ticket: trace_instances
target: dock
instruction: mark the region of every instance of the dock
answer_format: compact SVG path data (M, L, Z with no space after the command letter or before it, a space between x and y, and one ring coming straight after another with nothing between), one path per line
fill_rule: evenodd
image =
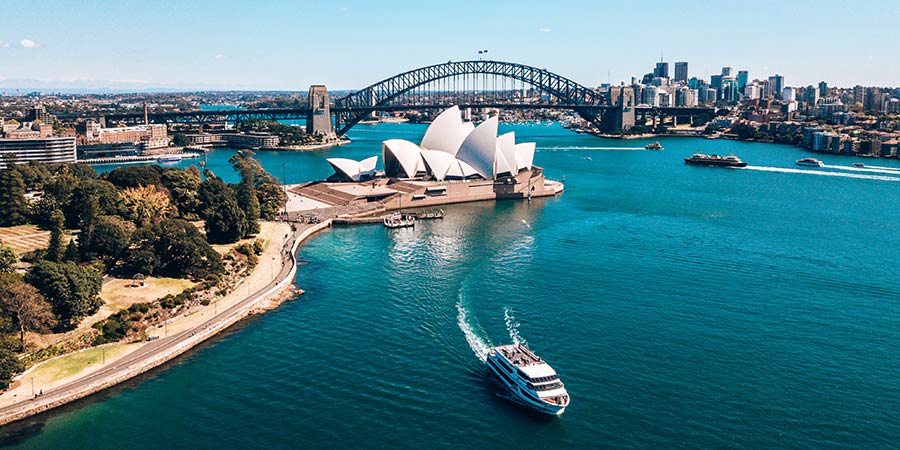
M167 158L195 159L201 157L201 154L192 152L186 152L182 153L171 153L151 155L127 156L110 157L90 158L80 159L76 162L86 164L125 164L151 162Z

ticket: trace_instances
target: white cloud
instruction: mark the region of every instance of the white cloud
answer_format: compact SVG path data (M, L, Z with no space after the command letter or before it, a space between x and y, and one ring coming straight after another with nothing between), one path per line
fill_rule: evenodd
M29 39L23 39L19 41L19 43L20 47L25 48L37 48L41 47L41 44Z
M548 33L553 31L552 28L548 28L544 27L545 28L538 28L538 30L537 31L541 33Z
M341 7L340 6L339 11L344 12L346 12L350 9L347 7Z
M0 48L9 48L10 46L11 45L7 42L0 40Z
M225 55L221 53L214 55L214 59L221 60L225 58Z

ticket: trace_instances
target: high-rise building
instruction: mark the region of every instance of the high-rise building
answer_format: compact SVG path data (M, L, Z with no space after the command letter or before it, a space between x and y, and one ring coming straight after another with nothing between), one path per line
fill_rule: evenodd
M818 83L819 92L822 97L827 97L829 93L828 92L828 86L826 82L822 81Z
M782 96L783 100L788 101L796 101L796 91L794 88L790 87L786 87L783 89Z
M53 163L76 162L76 139L72 137L58 137L56 138L22 139L0 139L0 169L5 169L7 158L12 158L17 163L32 162Z
M784 77L778 74L769 77L770 88L768 93L773 96L780 97L784 87Z
M818 87L809 85L805 88L803 95L803 100L807 105L807 107L811 108L815 107L818 102L819 98L819 91Z
M739 91L743 92L744 89L747 85L749 81L749 72L744 70L739 71L737 76L738 86Z
M864 105L865 101L865 88L857 84L853 89L853 102L860 105Z
M730 77L732 73L732 67L726 67L728 66L722 68L722 70L721 75L724 77Z
M50 114L45 110L44 106L39 104L32 108L27 111L26 117L26 121L31 122L39 121L40 122L49 125L53 125L55 117Z
M657 63L653 74L655 78L669 78L669 65L666 61Z
M682 82L687 82L688 78L688 62L676 62L674 68L675 73L674 76L675 81Z

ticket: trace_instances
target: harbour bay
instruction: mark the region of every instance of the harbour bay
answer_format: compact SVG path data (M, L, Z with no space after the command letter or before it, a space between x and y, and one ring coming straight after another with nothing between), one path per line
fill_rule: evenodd
M451 206L444 219L393 232L378 226L339 228L320 234L301 249L297 283L307 294L243 325L180 361L109 396L36 418L9 430L4 447L189 448L453 447L458 448L542 447L887 448L894 444L900 424L891 410L900 402L900 363L896 356L899 283L894 275L899 238L896 161L877 161L878 173L831 167L807 171L792 162L809 154L793 147L695 139L662 139L663 152L627 151L646 142L612 141L574 134L555 124L502 125L538 145L535 160L550 178L565 178L566 192L559 197L525 202L490 202ZM499 396L479 357L484 346L508 343L516 334L555 366L572 397L572 404L560 419L538 417ZM289 184L329 176L326 155L360 159L379 152L382 139L422 137L423 125L383 124L353 128L350 145L319 152L259 152L258 159L276 176L285 168ZM738 155L750 164L747 169L717 169L685 166L681 159L697 151ZM211 151L208 167L228 181L237 180L226 161L234 150ZM849 167L856 159L822 155L827 166Z

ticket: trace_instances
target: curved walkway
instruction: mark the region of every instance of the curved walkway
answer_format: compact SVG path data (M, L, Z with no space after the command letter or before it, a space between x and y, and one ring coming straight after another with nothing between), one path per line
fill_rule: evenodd
M240 301L198 325L152 342L145 343L142 347L107 365L102 368L61 386L48 390L36 398L26 398L11 405L0 408L0 425L4 425L51 409L90 395L146 372L172 359L237 322L251 313L260 302L279 293L294 280L297 268L295 254L300 244L312 234L331 226L331 220L311 226L298 225L293 235L283 241L279 249L281 257L281 268L277 275L267 284Z

